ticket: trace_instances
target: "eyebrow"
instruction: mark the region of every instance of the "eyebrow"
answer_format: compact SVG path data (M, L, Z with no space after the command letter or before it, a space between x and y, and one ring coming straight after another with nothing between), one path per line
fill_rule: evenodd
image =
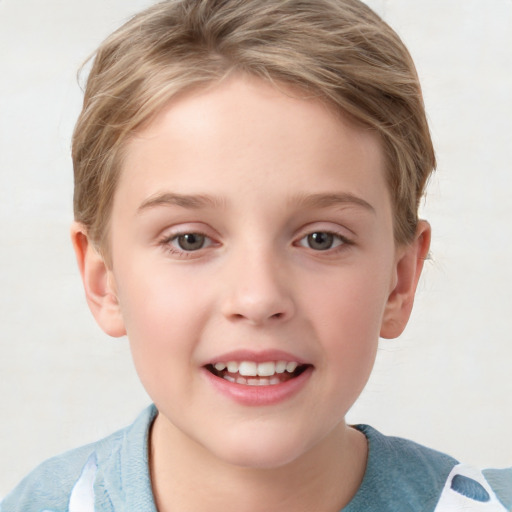
M361 207L370 212L375 213L375 208L365 200L357 196L350 193L320 193L316 194L307 194L295 196L292 201L302 207L311 208L325 208L333 206L353 205Z
M188 209L213 208L225 205L222 199L213 196L202 194L194 195L165 192L166 193L158 193L145 200L138 208L138 213L160 206L176 206ZM369 203L363 199L350 193L318 193L316 194L303 194L293 197L290 202L304 208L327 208L333 206L353 205L361 207L375 214L375 208Z
M221 199L211 196L202 194L192 195L164 192L166 193L158 193L145 200L138 208L138 213L150 209L160 206L177 206L189 209L198 209L210 207L217 207L224 204Z

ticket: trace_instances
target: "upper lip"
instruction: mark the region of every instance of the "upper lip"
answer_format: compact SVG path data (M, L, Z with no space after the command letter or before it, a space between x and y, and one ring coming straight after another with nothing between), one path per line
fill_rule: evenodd
M270 350L256 351L244 349L240 349L224 353L210 359L204 363L204 366L209 365L214 365L215 363L222 362L237 361L235 362L248 361L259 363L274 361L296 362L300 365L309 364L307 361L297 355L279 350Z

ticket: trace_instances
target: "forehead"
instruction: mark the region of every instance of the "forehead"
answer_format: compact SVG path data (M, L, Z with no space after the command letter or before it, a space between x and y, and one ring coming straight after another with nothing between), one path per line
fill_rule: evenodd
M178 193L202 193L204 188L221 197L233 184L241 192L254 186L263 178L276 195L285 194L291 188L323 192L339 186L339 176L344 175L346 192L356 195L378 193L379 186L374 191L366 190L376 183L385 191L384 160L379 138L372 130L359 126L318 100L308 99L302 91L280 84L271 84L256 78L238 75L201 89L184 92L169 102L146 127L134 136L127 144L120 181L116 195L128 193L143 200L165 188L169 188Z

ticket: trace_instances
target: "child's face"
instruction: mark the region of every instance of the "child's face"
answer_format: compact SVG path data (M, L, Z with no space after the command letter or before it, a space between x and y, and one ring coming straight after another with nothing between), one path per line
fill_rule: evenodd
M291 461L329 440L366 383L374 361L378 337L393 312L393 296L399 278L398 262L404 252L394 244L391 202L385 183L383 156L377 136L340 119L318 102L297 99L255 79L238 77L204 90L187 93L172 102L142 133L129 142L120 181L115 196L110 227L112 274L108 281L118 298L121 315L119 331L127 330L138 375L161 413L157 419L182 440L193 440L216 457L235 464L270 467ZM257 363L265 363L258 369L273 376L244 378L221 369L228 362L242 363L251 372ZM298 363L302 373L275 373L274 362Z

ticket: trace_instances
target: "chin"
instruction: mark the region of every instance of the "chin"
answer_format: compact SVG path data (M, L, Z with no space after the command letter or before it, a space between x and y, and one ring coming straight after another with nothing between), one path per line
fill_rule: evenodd
M211 447L209 449L217 458L230 465L242 468L267 470L280 468L294 462L305 454L308 450L308 444L287 432L282 432L277 435L272 435L268 432L256 432L251 435L243 435L245 436L234 435L224 441L219 449Z
M222 458L224 462L232 466L248 469L267 470L271 470L286 466L298 458L296 453L269 453L264 449L250 451L245 449L227 455L223 454Z

